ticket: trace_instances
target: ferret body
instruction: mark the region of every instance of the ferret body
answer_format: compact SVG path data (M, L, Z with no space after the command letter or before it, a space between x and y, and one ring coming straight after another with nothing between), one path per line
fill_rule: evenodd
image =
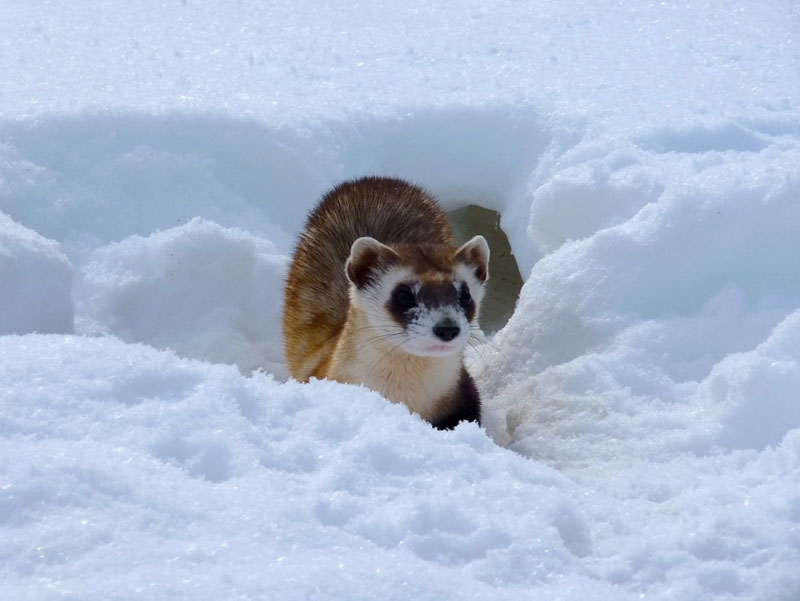
M399 179L365 178L341 184L325 195L309 217L292 262L287 281L283 322L286 356L291 376L302 382L314 377L365 385L395 403L402 403L438 428L452 428L462 420L480 422L480 400L473 381L463 364L463 349L477 328L477 315L488 273L489 246L480 235L456 249L448 221L434 199L423 190Z

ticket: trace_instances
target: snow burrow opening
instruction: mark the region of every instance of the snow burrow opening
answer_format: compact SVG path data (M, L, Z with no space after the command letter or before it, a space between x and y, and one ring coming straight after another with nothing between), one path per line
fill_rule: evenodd
M490 248L489 278L487 282L486 293L481 308L480 323L484 332L491 334L502 328L508 321L513 313L523 282L518 265L507 236L501 226L501 216L499 212L475 204L471 204L451 211L448 214L458 246L479 233L486 238Z

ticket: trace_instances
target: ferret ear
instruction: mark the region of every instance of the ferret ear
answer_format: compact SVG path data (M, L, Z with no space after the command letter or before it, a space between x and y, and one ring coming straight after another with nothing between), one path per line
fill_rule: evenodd
M477 235L460 247L455 255L456 261L464 264L473 270L473 272L478 280L483 284L488 278L488 267L490 251L486 240L482 235Z
M396 262L399 257L394 250L371 237L360 237L352 243L350 255L345 264L345 270L348 278L359 290L375 282L378 275L389 266Z

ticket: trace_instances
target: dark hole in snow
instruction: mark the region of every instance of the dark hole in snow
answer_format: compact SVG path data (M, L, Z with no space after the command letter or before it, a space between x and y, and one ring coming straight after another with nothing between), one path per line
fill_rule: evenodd
M490 249L489 277L485 297L482 303L479 322L484 332L491 334L502 328L512 315L523 283L517 263L506 235L500 226L500 213L477 205L471 204L449 212L448 216L452 225L457 244L461 244L478 234L482 235L487 239Z

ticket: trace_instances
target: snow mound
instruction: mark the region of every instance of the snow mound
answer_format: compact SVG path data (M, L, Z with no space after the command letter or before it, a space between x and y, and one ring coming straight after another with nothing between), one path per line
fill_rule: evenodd
M800 160L800 145L794 136L764 136L772 144L759 152L706 150L696 154L654 152L633 146L613 149L588 141L565 153L560 170L532 192L529 231L547 254L535 264L522 290L516 313L494 340L485 362L475 361L486 394L493 399L486 420L492 435L530 456L551 457L551 443L563 451L563 437L584 433L567 457L552 458L556 461L597 461L597 440L606 453L623 439L652 459L659 455L647 445L655 426L651 417L635 425L655 408L664 412L661 450L706 452L721 441L709 434L719 426L713 404L697 400L710 389L697 386L725 360L758 361L754 355L739 356L765 343L775 327L798 309L800 286L792 256L799 255L800 183L793 175L793 162ZM754 449L775 443L798 423L776 405L778 429L767 437L749 437L745 421L727 424L744 432L727 436L753 441ZM777 380L768 372L750 369L753 389L772 390L778 397L797 398L791 377ZM584 208L593 189L598 191L601 208L589 213ZM800 360L800 348L785 347L782 357L791 363ZM664 143L673 139L657 131Z
M226 229L206 220L194 219L187 224L143 238L136 236L100 248L91 255L84 271L78 295L83 301L81 330L90 333L109 333L130 342L145 342L159 348L171 348L181 355L216 362L234 362L245 372L261 368L279 374L284 373L280 320L286 256L278 254L274 244L237 229Z
M58 244L15 222L0 211L0 334L22 334L31 332L52 333L73 333L73 302L71 292L73 269L68 259L61 251Z
M46 567L46 586L53 595L126 599L135 591L160 598L262 596L281 598L354 598L363 590L387 598L437 599L454 594L460 598L482 599L498 584L518 585L549 582L592 550L591 538L574 484L554 470L497 447L474 424L443 434L367 389L324 382L279 384L261 373L245 379L235 368L179 359L172 354L107 338L0 337L0 381L11 383L0 393L2 437L0 503L3 573L24 574ZM31 599L35 591L23 580L15 584L3 577L3 598ZM323 581L305 577L310 565ZM32 389L25 383L31 379L42 384Z
M706 400L709 411L720 412L720 431L715 441L728 449L751 448L759 449L778 445L787 432L800 428L800 403L797 398L800 387L800 309L781 322L764 342L751 351L728 356L717 364L698 389L698 396Z

